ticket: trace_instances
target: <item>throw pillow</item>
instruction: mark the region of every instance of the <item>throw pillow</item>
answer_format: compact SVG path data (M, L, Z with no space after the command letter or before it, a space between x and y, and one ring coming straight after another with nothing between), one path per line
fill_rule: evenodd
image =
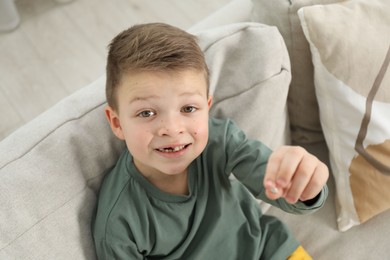
M291 129L291 138L293 143L302 145L320 142L324 140L319 117L318 104L316 99L314 87L313 70L309 45L302 31L297 13L298 9L305 6L309 6L317 4L329 4L342 1L343 0L252 0L253 4L252 21L263 23L270 25L277 26L285 41L290 57L292 78L288 98L288 112Z
M304 32L310 44L315 72L315 87L320 110L321 121L325 136L330 152L331 167L335 178L337 193L339 229L343 231L364 222L390 208L390 82L390 71L389 67L390 53L390 2L386 0L355 0L336 4L305 7L298 12Z

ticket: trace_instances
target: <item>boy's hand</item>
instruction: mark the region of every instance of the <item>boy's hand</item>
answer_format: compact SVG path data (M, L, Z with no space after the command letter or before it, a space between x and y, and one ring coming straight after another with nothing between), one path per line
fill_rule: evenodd
M309 153L302 147L290 146L284 146L275 150L270 156L266 170L264 181L264 185L266 189L266 194L268 198L274 200L282 197L286 199L286 201L292 204L296 203L298 200L303 201L309 200L314 198L318 195L325 184L326 184L329 174L327 166L315 157Z

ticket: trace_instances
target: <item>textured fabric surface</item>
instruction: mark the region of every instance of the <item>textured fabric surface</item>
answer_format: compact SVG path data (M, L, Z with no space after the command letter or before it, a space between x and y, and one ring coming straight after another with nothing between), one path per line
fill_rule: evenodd
M290 142L290 136L287 117L287 107L286 102L291 75L288 54L282 37L276 28L256 23L239 23L199 32L199 43L205 53L207 62L211 73L210 92L213 97L213 105L211 109L211 115L221 118L227 117L234 118L236 123L247 133L250 138L261 140L268 146L272 148Z
M364 222L390 208L390 87L390 71L389 67L390 57L390 2L385 0L374 0L370 1L356 0L330 5L306 7L300 10L299 14L305 34L310 43L315 71L315 86L320 109L321 121L330 153L331 165L335 179L339 209L338 217L339 229L343 231Z
M0 144L0 259L95 259L95 254L91 234L91 218L96 202L96 197L102 178L107 170L112 167L125 145L114 137L105 118L103 110L105 105L104 86L105 79L103 77L92 84L64 100L4 140ZM278 146L288 141L288 134L285 130L287 123L286 100L290 76L287 52L281 37L275 28L251 24L239 24L207 31L198 34L212 73L211 79L215 105L211 113L220 116L230 116L254 138L260 138L270 146Z
M48 111L1 142L0 149L0 259L79 259L83 257L87 259L93 259L95 255L91 239L90 220L96 199L96 194L100 180L106 169L115 163L116 158L123 148L122 144L113 138L103 116L103 107L105 102L104 91L104 77L84 89L64 100Z
M298 144L302 144L319 142L324 140L320 122L318 105L315 94L313 74L313 67L309 45L302 31L297 13L299 8L318 4L328 4L342 1L340 0L252 0L253 4L252 21L258 22L270 25L276 26L282 35L286 44L290 57L292 78L288 98L288 111L291 128L291 138L293 143Z

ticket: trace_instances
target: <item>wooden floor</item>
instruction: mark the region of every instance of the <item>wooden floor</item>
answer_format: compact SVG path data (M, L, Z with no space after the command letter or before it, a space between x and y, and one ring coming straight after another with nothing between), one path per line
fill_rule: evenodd
M14 31L0 34L0 140L53 105L61 99L93 81L104 73L107 44L116 34L134 24L138 23L159 21L164 22L186 29L190 27L231 0L75 0L67 4L60 4L52 0L15 0L21 20L19 27Z

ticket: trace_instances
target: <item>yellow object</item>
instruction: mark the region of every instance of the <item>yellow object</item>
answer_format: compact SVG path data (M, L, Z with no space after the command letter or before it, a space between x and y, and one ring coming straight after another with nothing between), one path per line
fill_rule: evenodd
M313 259L306 251L302 246L300 246L286 259L289 260L313 260Z

